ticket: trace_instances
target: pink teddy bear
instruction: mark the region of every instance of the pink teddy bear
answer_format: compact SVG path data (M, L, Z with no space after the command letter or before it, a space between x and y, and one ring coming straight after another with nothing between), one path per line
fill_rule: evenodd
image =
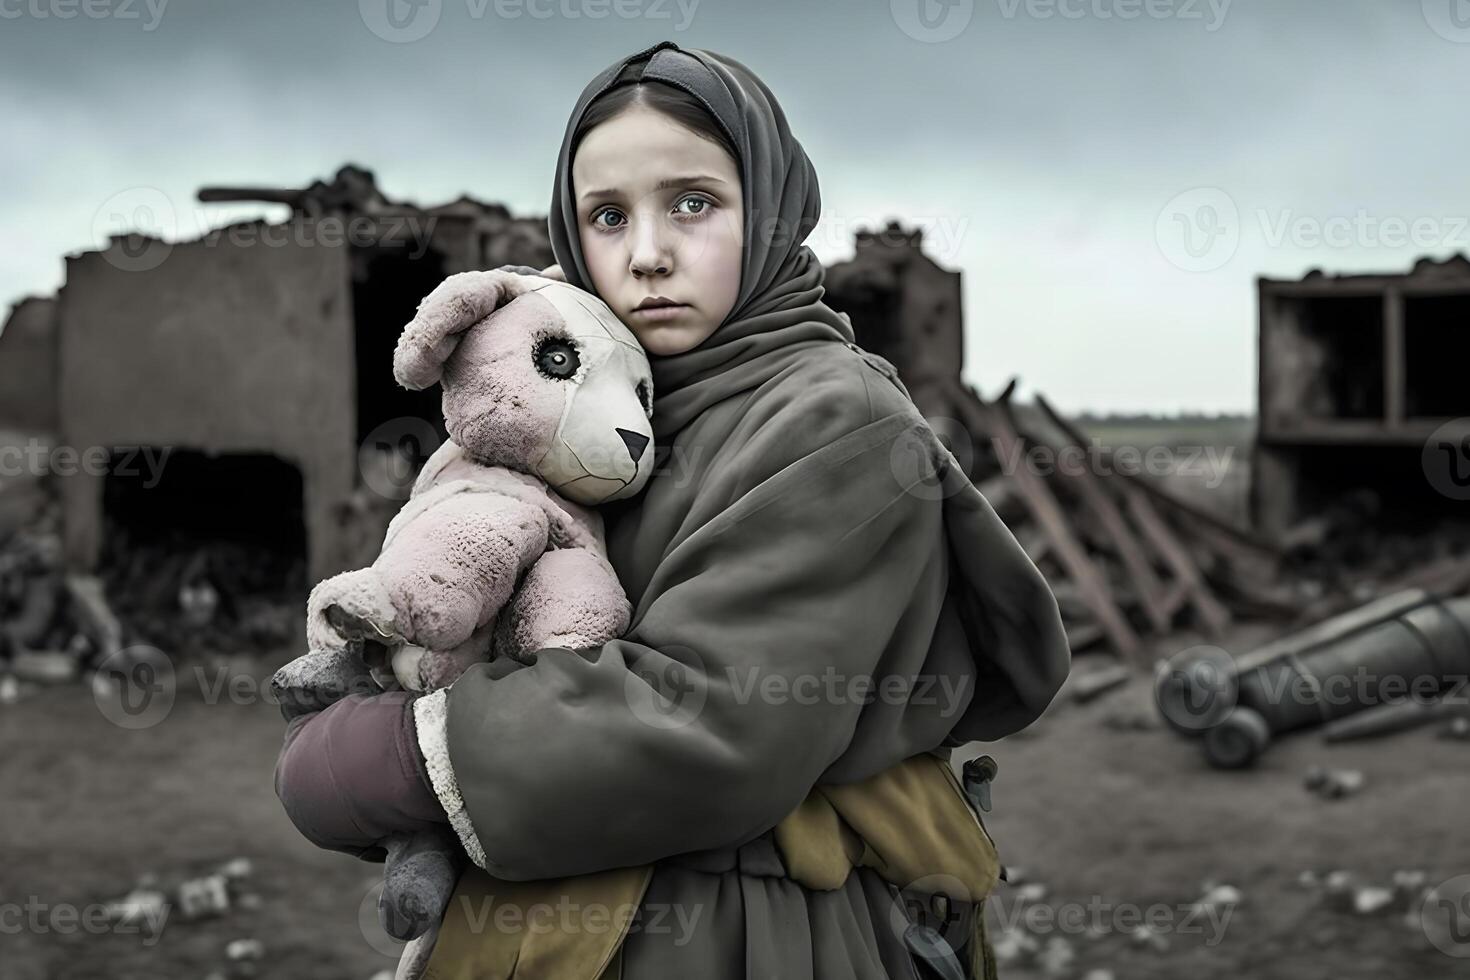
M343 572L319 583L308 598L308 653L280 669L271 682L287 719L322 708L372 680L371 688L425 691L448 686L471 665L503 656L525 661L542 647L591 648L622 635L630 623L631 606L607 558L601 515L589 507L639 494L652 471L652 381L647 356L631 333L595 295L551 279L498 270L452 275L424 299L400 338L394 357L395 379L408 389L442 385L442 406L450 437L426 462L406 503L388 527L380 554L370 567ZM443 915L457 876L457 841L446 826L445 832L384 841L387 855L380 914L387 932L402 940L419 937Z

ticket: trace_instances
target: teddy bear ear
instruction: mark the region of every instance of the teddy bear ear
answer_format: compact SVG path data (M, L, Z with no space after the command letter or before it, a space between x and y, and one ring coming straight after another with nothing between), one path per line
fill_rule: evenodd
M394 355L394 377L402 387L413 390L428 388L441 380L444 365L457 346L464 331L512 299L534 288L537 280L502 270L459 272L448 277L421 301L414 318L401 333Z

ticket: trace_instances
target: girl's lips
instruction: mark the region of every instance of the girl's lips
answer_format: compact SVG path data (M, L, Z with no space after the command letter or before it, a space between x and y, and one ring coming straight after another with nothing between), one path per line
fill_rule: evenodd
M665 320L674 318L681 314L688 306L684 304L633 309L633 314L645 319L655 321Z

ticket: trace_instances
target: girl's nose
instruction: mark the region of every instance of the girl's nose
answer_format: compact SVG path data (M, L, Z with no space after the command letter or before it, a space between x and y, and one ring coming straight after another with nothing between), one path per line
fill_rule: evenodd
M654 222L644 222L641 230L635 233L633 246L629 259L629 269L636 278L651 274L667 275L671 264L671 258L668 247Z

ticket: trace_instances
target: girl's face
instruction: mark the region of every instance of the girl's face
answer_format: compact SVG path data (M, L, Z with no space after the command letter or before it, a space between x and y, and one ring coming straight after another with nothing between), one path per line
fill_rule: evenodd
M647 106L634 105L589 130L579 145L572 166L573 189L576 196L580 243L596 291L651 355L672 355L694 348L714 332L732 309L740 287L743 237L742 191L737 164L722 147ZM679 305L662 309L640 310L640 303L659 297Z

